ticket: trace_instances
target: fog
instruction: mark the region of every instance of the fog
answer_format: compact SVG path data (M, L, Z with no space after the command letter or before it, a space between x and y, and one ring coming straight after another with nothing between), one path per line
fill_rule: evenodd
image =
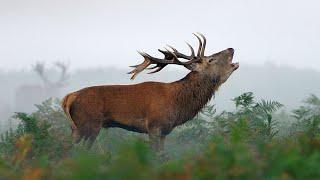
M284 104L289 110L300 105L303 98L312 93L319 95L320 63L318 54L320 45L320 21L319 2L315 0L300 1L290 0L277 1L273 0L264 1L246 0L231 1L205 0L189 2L185 1L148 1L144 0L130 1L120 0L116 1L104 0L87 1L81 0L57 0L53 1L43 0L0 0L0 81L1 85L0 104L0 118L4 121L16 111L32 111L35 105L29 100L41 97L42 101L50 96L61 97L68 92L91 85L104 84L122 84L142 82L146 80L173 81L183 77L188 72L182 68L170 67L153 76L143 75L135 81L129 81L130 76L126 75L129 70L128 66L139 63L142 59L135 50L142 50L158 56L157 49L169 44L184 52L188 52L185 40L196 46L197 42L191 32L202 32L208 38L206 53L211 54L232 46L235 50L235 61L240 62L240 69L232 75L231 79L218 91L214 102L219 110L233 108L232 103L230 99L247 91L253 91L257 97L277 100ZM68 66L68 75L65 86L60 87L53 92L33 95L18 90L22 87L46 88L44 82L32 69L32 65L39 61L44 63L48 77L53 81L59 78L59 70L52 64L57 61L64 61ZM28 108L19 108L17 104L17 97L22 95L22 100Z
M143 50L155 54L157 49L169 44L186 51L185 41L195 44L196 40L191 33L199 31L206 35L208 40L207 55L231 46L236 49L236 59L242 63L255 64L262 64L267 61L300 68L307 67L320 69L320 61L316 55L320 46L320 21L319 2L315 0L300 1L292 0L270 0L266 1L246 0L233 1L203 0L190 2L186 1L149 1L145 0L129 1L120 0L116 1L97 0L93 1L83 0L57 0L53 1L43 0L0 0L0 69L23 69L29 67L33 63L40 60L52 62L58 59L70 62L73 69L89 67L114 66L122 68L136 62L139 57L135 50Z

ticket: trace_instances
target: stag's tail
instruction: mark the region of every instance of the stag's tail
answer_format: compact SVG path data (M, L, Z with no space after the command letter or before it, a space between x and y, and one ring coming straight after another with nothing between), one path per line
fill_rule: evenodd
M80 137L79 136L79 131L75 123L74 122L70 113L71 107L73 103L77 96L77 94L76 92L66 95L63 99L61 105L71 124L72 134L72 136L76 142L77 142Z

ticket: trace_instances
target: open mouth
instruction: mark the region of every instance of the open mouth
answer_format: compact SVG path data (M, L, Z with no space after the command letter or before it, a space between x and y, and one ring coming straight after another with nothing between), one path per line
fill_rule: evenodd
M234 63L232 62L233 58L233 55L229 57L229 62L231 65L233 69L233 71L239 68L239 63L238 62Z
M231 65L233 68L233 70L235 70L239 68L239 63L238 62L236 63L231 63Z
M229 56L228 60L231 65L233 69L231 70L233 71L239 68L239 63L238 62L234 63L232 63L234 54L234 49L232 48L227 48L229 49L224 50L228 52Z

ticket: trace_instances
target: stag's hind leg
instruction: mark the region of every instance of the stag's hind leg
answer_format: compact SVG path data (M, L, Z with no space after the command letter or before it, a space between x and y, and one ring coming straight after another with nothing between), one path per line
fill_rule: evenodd
M88 121L80 127L79 126L79 130L80 140L83 139L85 140L88 147L90 149L92 146L102 127L102 123L101 123L98 121Z
M78 128L71 127L72 132L71 136L72 134L73 143L78 144L81 140L80 132L79 132Z
M72 129L72 136L74 140L75 144L81 142L81 140L85 140L88 145L90 149L92 145L96 138L99 133L102 126L102 122L100 117L95 117L87 111L84 110L80 107L74 106L71 110L72 119L74 120L74 126L77 127Z

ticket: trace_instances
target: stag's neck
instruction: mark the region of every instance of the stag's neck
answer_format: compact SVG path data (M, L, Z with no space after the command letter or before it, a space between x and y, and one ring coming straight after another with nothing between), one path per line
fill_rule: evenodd
M176 108L177 106L177 111L175 112L176 116L176 125L179 125L195 117L200 110L207 104L214 94L214 93L219 86L219 78L213 78L206 75L195 72L190 72L187 76L180 80L173 83L177 86L177 90L175 94L174 101Z

